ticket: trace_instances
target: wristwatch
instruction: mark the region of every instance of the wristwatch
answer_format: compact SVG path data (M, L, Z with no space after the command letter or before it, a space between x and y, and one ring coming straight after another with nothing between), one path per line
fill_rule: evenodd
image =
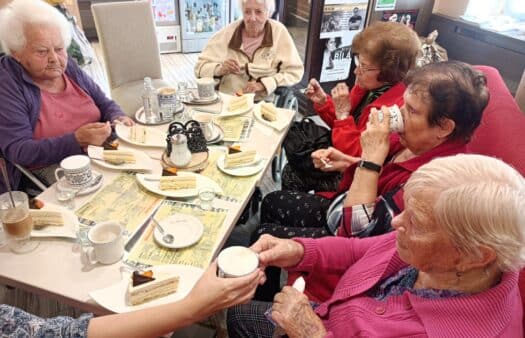
M374 172L380 173L382 168L382 166L372 162L364 160L360 160L358 163L358 167L361 168L365 168L369 170L376 171Z

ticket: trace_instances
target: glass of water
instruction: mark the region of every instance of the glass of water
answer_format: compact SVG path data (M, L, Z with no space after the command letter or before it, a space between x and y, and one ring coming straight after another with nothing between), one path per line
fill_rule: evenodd
M212 189L214 188L206 187L199 190L199 200L200 208L203 210L210 210L212 207L212 203L215 197L216 192Z
M71 210L75 210L75 198L77 190L70 185L65 179L60 179L62 180L57 181L56 188L56 197L59 202L65 207Z
M182 81L177 83L178 93L178 97L179 101L186 102L190 101L187 82Z

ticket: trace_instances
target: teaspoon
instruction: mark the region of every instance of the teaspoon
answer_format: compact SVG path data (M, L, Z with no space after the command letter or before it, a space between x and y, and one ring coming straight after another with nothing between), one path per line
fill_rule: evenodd
M156 221L153 217L152 220L155 224L158 229L163 236L162 239L165 243L170 244L174 241L174 236L170 234L167 234L158 221Z

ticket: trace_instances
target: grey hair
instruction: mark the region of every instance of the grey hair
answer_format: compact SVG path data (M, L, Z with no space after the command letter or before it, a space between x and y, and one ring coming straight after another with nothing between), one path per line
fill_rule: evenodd
M59 29L65 48L69 47L71 40L71 26L65 17L55 8L41 0L14 0L0 11L0 42L4 51L8 54L22 50L26 44L26 39L24 30L27 25L45 25L55 27Z
M513 168L499 159L481 155L467 154L459 155L435 159L416 170L404 186L405 196L411 196L418 192L435 193L436 198L432 206L435 221L443 226L453 244L462 252L480 255L479 246L491 247L496 252L496 264L501 271L516 271L525 266L525 178Z
M275 0L255 0L257 3L262 4L265 6L267 12L267 16L270 17L274 13L275 9ZM247 1L248 0L238 0L239 5L239 9L240 8L244 10L244 6Z

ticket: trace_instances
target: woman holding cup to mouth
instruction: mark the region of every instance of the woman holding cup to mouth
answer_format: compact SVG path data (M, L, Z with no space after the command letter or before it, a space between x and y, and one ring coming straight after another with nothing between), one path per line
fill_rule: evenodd
M405 86L402 82L408 71L414 67L420 44L417 34L412 30L398 23L376 22L357 34L352 42L352 53L354 53L355 75L355 83L351 88L344 82L339 83L332 89L330 93L326 93L316 79L311 79L309 84L305 91L305 95L312 101L314 110L331 129L331 138L333 147L350 156L360 156L361 150L359 139L360 134L365 130L369 114L373 108L380 109L383 105L389 107L395 105L402 106ZM328 175L322 176L297 170L289 164L284 167L282 177L282 189L307 192L311 190L318 191L333 191L337 186L342 176Z
M315 165L323 170L342 172L344 176L336 192L313 195L308 193L285 191L272 192L264 198L261 207L261 224L252 235L252 243L265 233L283 238L296 237L320 237L330 235L367 237L380 234L391 230L390 222L393 216L403 209L402 196L402 186L416 169L434 158L466 152L466 145L481 120L483 110L488 102L489 95L484 75L462 62L442 62L428 65L410 72L405 80L407 88L404 94L404 104L400 110L404 124L403 130L397 134L390 134L391 110L383 106L381 119L377 110L371 111L366 130L360 136L362 151L361 157L352 157L334 148L320 150L312 154ZM271 299L278 288L278 278L269 276L275 273L267 269L268 280L273 281L257 296L264 300Z

